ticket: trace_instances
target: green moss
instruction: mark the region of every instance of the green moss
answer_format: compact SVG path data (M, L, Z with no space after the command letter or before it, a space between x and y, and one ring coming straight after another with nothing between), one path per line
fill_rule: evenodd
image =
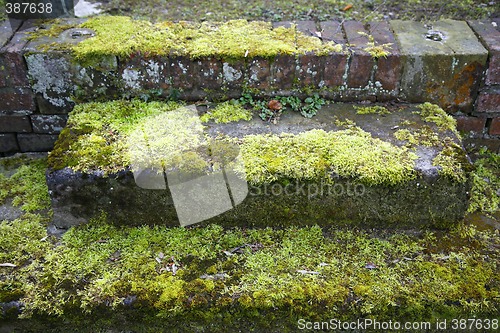
M134 20L128 17L102 16L90 19L81 26L96 31L96 36L88 39L80 43L73 48L77 59L84 62L107 55L116 55L124 58L137 52L150 55L187 55L193 58L197 58L214 56L220 58L229 59L259 56L269 58L281 54L300 54L314 51L320 54L336 51L341 51L342 47L331 42L322 43L318 38L308 36L296 31L295 27L288 28L280 27L274 30L271 23L258 21L248 22L244 20L235 20L222 23L212 23L204 22L200 24L181 22L177 23L165 22L154 24L146 21Z
M386 107L381 106L361 107L359 107L355 106L354 108L356 109L356 113L361 115L366 114L374 114L385 115L390 114L390 110L389 112Z
M248 121L252 119L252 112L249 110L243 108L239 103L235 103L230 101L218 105L212 110L210 110L205 114L200 117L202 122L207 122L213 120L217 123L226 123L244 120Z
M394 135L395 138L401 141L407 141L410 147L420 145L431 147L439 147L442 143L438 135L427 126L422 126L421 128L415 131L411 131L407 129L400 129L395 132Z
M500 253L492 247L498 240L498 234L460 229L440 235L428 233L420 237L392 231L369 234L363 231L336 229L324 230L316 226L305 228L226 230L216 225L193 229L156 227L118 228L109 226L102 217L87 225L74 228L64 235L60 245L48 251L44 257L43 269L30 269L31 279L26 279L24 302L27 306L23 315L48 314L68 317L73 313L84 312L88 316L97 316L104 310L127 311L123 304L133 296L133 307L141 308L153 318L162 318L172 325L181 317L188 321L206 319L214 325L220 325L215 314L230 311L232 320L248 321L252 317L267 316L265 321L289 318L296 323L296 316L314 319L335 317L340 319L374 316L380 320L390 318L404 318L432 320L441 317L472 314L488 316L497 312L500 305L498 298L498 268L495 263ZM241 246L241 251L231 254L232 250ZM267 317L270 310L278 317ZM484 260L483 253L488 253L488 260ZM212 278L217 274L224 277L220 279ZM474 250L464 245L474 246Z
M442 132L448 130L454 133L459 137L458 131L456 129L456 120L437 105L426 102L422 105L418 106L420 110L420 114L425 121L435 123Z
M20 166L12 176L8 177L0 173L0 205L7 198L13 198L12 203L15 206L19 206L24 212L31 212L48 209L50 206L50 199L48 195L48 189L45 180L45 171L47 167L47 163L46 159L27 161L27 164Z
M464 161L464 153L461 147L454 143L450 143L446 146L445 146L433 160L433 165L439 167L439 174L458 182L464 182L467 180L465 168L467 167L463 164L468 162Z
M45 37L57 37L63 32L69 29L74 28L78 25L76 24L63 24L60 18L46 21L35 30L28 33L28 40L34 40Z
M249 182L255 184L270 183L282 178L305 180L322 179L329 179L332 172L344 177L354 177L368 184L386 184L393 185L407 181L415 177L413 167L417 156L404 148L399 148L381 140L373 137L357 127L337 132L326 132L322 130L312 130L298 135L284 134L280 136L274 135L251 135L244 138L241 144L241 151L245 165L244 171Z
M68 122L68 127L62 131L53 151L49 155L48 161L51 168L58 169L69 167L79 171L101 170L107 173L121 170L130 163L130 157L128 153L128 136L136 130L143 122L172 110L178 109L182 104L171 102L166 103L158 102L151 102L147 103L139 100L131 101L115 101L103 103L91 103L77 105L71 113Z
M499 210L500 200L500 155L492 153L488 153L486 150L481 152L482 157L474 163L474 170L471 174L472 184L470 203L468 210L470 212L480 211L481 212L493 214Z

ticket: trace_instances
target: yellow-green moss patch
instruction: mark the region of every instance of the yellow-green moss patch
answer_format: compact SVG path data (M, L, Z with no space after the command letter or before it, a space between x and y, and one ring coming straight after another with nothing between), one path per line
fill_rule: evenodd
M26 161L25 165L20 166L12 176L8 177L0 173L0 204L2 204L6 198L12 198L12 205L20 207L23 211L32 212L50 208L50 200L47 186L45 182L45 172L47 167L47 163L46 159L38 159L40 160Z
M125 57L137 52L150 55L185 55L195 58L214 56L220 58L241 58L258 56L269 58L281 54L299 54L312 51L322 54L330 52L340 52L343 47L332 42L322 42L317 38L305 35L297 31L294 25L290 28L281 27L273 29L271 23L258 21L234 20L223 23L193 23L181 22L177 23L165 22L154 24L146 21L134 20L128 17L112 16L103 16L90 19L80 26L96 31L96 36L83 41L73 48L77 58L83 61L105 55L114 55Z
M356 113L361 115L364 114L374 114L385 115L390 114L390 111L386 108L382 106L373 106L361 107L355 106L356 112Z
M426 102L427 103L417 106L420 110L420 114L424 121L429 122L435 123L442 132L448 130L454 132L458 137L459 135L456 129L456 120L437 105Z
M276 135L251 135L244 138L241 144L241 150L245 165L245 173L248 180L254 184L270 183L281 178L285 178L305 180L322 179L329 179L331 174L335 173L343 177L353 177L369 184L387 184L392 185L404 182L414 178L414 163L417 158L415 154L410 152L405 148L400 148L376 138L359 128L353 128L336 132L326 132L322 130L313 130L295 135L290 134Z
M220 104L216 106L213 110L209 110L206 114L202 115L200 118L202 122L207 122L213 119L217 123L225 123L234 122L242 120L248 121L252 119L252 112L242 107L241 104L229 101Z
M500 155L488 152L484 150L481 153L482 157L474 163L475 170L471 173L472 183L471 195L469 208L469 212L473 212L478 211L486 213L496 213L500 208Z
M468 161L464 161L464 153L461 147L453 143L449 143L449 145L444 147L439 153L433 160L433 165L439 167L439 173L444 176L458 182L466 182L466 171L465 173L466 165L462 165Z

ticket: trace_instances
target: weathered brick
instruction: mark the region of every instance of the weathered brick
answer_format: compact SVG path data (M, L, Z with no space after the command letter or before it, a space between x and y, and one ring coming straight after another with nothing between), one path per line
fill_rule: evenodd
M65 115L31 115L31 121L34 133L47 134L59 134L66 125L68 117Z
M29 117L25 116L9 115L0 115L0 132L24 133L28 133L32 131L30 122Z
M496 153L500 153L500 140L496 138L484 139L486 138L469 138L465 137L463 141L465 147L467 151L476 151L484 147L491 151L492 152Z
M307 36L315 36L315 32L317 31L317 27L315 22L313 21L297 21L296 23L296 27L297 31L301 32Z
M490 21L468 21L469 25L476 33L483 44L489 51L489 65L486 78L486 84L500 84L500 31Z
M332 54L322 57L323 63L323 80L326 88L335 88L341 86L344 82L343 83L344 78L343 77L345 73L346 69L347 61L347 55L342 53Z
M292 88L296 79L296 58L291 55L277 55L271 65L272 85L274 87L277 89L288 90Z
M193 78L196 82L196 85L207 92L220 92L220 88L223 84L222 75L222 62L215 58L210 57L197 60L197 65L199 74Z
M271 69L270 60L263 58L258 58L258 57L249 60L247 68L247 84L249 88L255 88L265 90L269 89L271 84Z
M59 135L37 134L18 134L17 138L21 152L41 152L48 151L52 150L57 139Z
M160 89L167 90L171 87L170 80L170 73L169 58L157 56L145 58L139 54L124 60L120 61L118 72L121 79L123 81L125 90L129 92L134 91L142 92L142 91L150 89Z
M343 32L341 23L337 21L325 21L320 23L322 39L327 42L332 41L338 44L346 45L346 41Z
M296 67L297 71L297 78L296 82L298 87L319 88L321 82L323 78L324 62L323 64L322 58L314 54L307 54L298 56L298 66Z
M1 133L0 136L0 153L6 153L15 152L19 151L19 149L16 138L16 135L12 133Z
M180 57L172 57L170 60L170 73L172 85L174 88L182 90L188 90L193 88L193 82L192 78L198 75L196 65L187 57L178 56Z
M399 89L399 85L401 78L403 66L400 51L394 35L391 30L391 28L387 22L371 22L369 31L373 37L375 46L390 44L388 48L389 54L385 57L380 57L377 61L377 70L374 77L375 81L380 83L383 90L390 91L394 91Z
M464 116L460 116L456 117L457 124L457 128L459 131L470 132L482 133L485 127L486 121L487 118L478 117Z
M31 90L22 88L0 88L0 114L8 114L27 115L32 113L36 110L36 106L34 100L34 96Z
M492 87L488 89L483 91L479 95L477 103L476 112L496 113L500 112L500 87Z
M6 20L3 26L0 26L0 87L13 86L28 86L27 69L23 57L23 49L27 43L27 34L35 29L34 22L28 21L24 24L21 30L17 32L12 36L11 34L14 32L13 28L17 31L20 27L22 21L16 20L9 20L15 23L11 28L10 24Z
M495 117L497 118L493 118L489 128L489 134L492 135L500 135L500 117Z
M347 81L347 86L350 88L363 88L367 86L370 80L371 75L374 63L372 56L368 52L364 51L369 41L368 37L363 33L367 33L362 23L357 21L345 21L343 26L347 41L351 51L351 56L349 60L349 67Z
M245 81L246 65L245 60L233 60L229 61L223 60L222 63L222 70L223 88L227 97L232 98L236 98L241 96L243 86Z

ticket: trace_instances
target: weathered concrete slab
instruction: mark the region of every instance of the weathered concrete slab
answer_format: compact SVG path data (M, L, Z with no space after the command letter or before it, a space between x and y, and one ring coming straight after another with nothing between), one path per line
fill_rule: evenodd
M61 136L49 158L52 169L48 171L47 177L54 213L54 224L58 227L66 228L84 221L102 211L106 212L112 221L119 224L153 224L178 225L179 221L174 202L180 186L204 176L216 175L217 166L225 165L216 154L217 149L229 152L229 167L237 154L244 163L244 168L234 167L223 176L227 185L217 189L206 184L194 191L205 193L189 204L189 209L195 211L212 200L216 204L226 190L232 198L229 208L207 220L227 226L272 226L318 224L322 225L355 224L386 226L430 225L440 227L448 226L462 219L467 206L467 190L466 171L468 162L454 127L454 121L442 111L434 113L435 108L426 104L428 114L413 106L390 112L363 114L366 109L357 110L351 105L336 104L323 108L313 119L307 119L294 112L285 112L276 126L254 116L250 122L241 121L225 124L205 123L203 133L212 146L191 150L179 160L175 157L161 165L176 164L170 169L158 172L151 165L138 174L127 165L109 164L111 160L121 160L117 155L104 156L111 148L102 147L101 167L81 168L88 161L89 146L76 161L74 143L92 134L84 134L86 128L69 121L70 126ZM168 119L168 111L165 118L152 118L150 124L154 129L144 125L140 138L157 136L158 142L167 142L161 133L162 119ZM154 150L159 145L151 141L138 149L146 160L154 160L162 152ZM240 180L248 181L248 195L240 195L233 185ZM72 160L74 164L70 168L65 163ZM102 134L94 133L95 141ZM106 176L105 170L113 170ZM167 138L172 133L166 130Z
M402 78L401 93L408 101L413 102L430 101L438 104L448 111L455 111L459 109L463 111L471 111L480 83L478 79L485 69L488 53L478 40L474 33L466 23L461 21L445 20L427 24L419 22L395 20L390 23L394 31L404 58L404 70Z

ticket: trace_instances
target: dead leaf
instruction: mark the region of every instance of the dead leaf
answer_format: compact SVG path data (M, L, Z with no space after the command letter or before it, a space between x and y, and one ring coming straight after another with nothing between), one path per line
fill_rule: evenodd
M347 11L351 10L353 7L353 5L351 4L349 4L347 5L343 8L344 13L346 11Z
M368 262L365 266L366 269L376 269L378 268L374 263Z

